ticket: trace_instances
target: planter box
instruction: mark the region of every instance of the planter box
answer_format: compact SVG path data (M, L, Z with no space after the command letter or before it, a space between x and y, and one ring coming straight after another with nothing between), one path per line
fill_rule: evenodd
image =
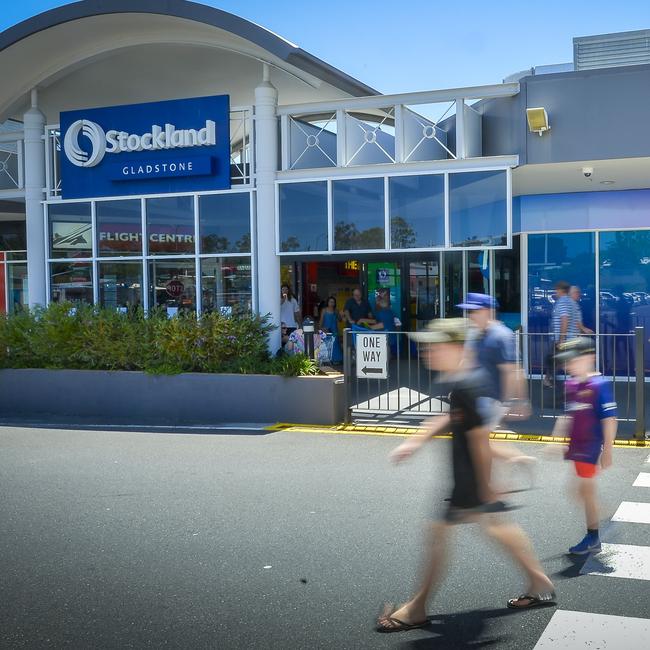
M340 379L326 376L289 378L269 375L251 375L191 373L169 376L153 376L141 372L68 370L0 369L0 416L2 420L47 421L73 423L148 425L204 425L239 422L283 422L334 424L342 421L344 413L344 386Z

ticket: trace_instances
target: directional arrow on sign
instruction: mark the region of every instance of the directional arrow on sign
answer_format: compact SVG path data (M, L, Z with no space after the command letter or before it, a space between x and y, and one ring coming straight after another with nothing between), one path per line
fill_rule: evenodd
M365 367L361 369L364 374L381 374L385 371L384 370L383 368L374 367L368 368L370 367Z

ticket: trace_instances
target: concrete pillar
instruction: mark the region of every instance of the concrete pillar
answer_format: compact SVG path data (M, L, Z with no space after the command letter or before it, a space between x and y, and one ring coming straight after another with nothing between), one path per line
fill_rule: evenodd
M45 146L43 138L44 134L45 117L37 106L37 92L33 89L31 99L31 108L23 115L24 127L24 170L25 199L29 306L46 305L46 247L43 216L43 189L45 185Z
M275 218L275 185L278 156L278 124L276 115L278 96L277 91L270 82L268 66L264 65L264 80L255 90L255 151L257 210L256 264L258 311L261 315L270 314L272 323L278 327L269 334L269 348L272 353L280 348L280 259L276 253Z

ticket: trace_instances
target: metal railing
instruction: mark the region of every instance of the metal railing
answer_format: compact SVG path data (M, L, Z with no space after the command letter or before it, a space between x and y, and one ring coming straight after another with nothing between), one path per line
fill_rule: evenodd
M372 332L388 337L390 353L387 365L387 378L357 377L357 331L346 329L343 336L346 420L383 416L384 420L398 421L402 418L440 414L447 410L446 389L438 382L436 373L427 368L416 345L405 332ZM645 440L646 416L645 410L650 376L650 346L642 326L627 334L592 334L595 344L598 371L611 382L614 398L617 403L620 435ZM540 432L549 433L555 419L564 413L566 373L553 359L554 343L551 334L517 332L517 356L523 368L527 392L532 408L531 418L521 423L504 422L504 428L523 428L522 432Z
M435 373L426 367L419 356L417 345L408 338L408 334L404 332L394 332L374 331L373 334L389 337L388 347L389 353L387 379L365 378L358 378L355 371L356 355L356 338L360 332L345 329L343 339L344 361L344 373L346 389L346 411L349 420L353 414L365 414L421 415L438 414L445 412L447 407L444 397L439 394L440 386Z

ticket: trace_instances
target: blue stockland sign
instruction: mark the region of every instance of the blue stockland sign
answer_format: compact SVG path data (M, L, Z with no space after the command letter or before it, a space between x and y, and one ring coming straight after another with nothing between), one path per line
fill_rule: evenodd
M61 175L62 195L64 199L226 189L230 188L229 96L206 97L61 112Z

